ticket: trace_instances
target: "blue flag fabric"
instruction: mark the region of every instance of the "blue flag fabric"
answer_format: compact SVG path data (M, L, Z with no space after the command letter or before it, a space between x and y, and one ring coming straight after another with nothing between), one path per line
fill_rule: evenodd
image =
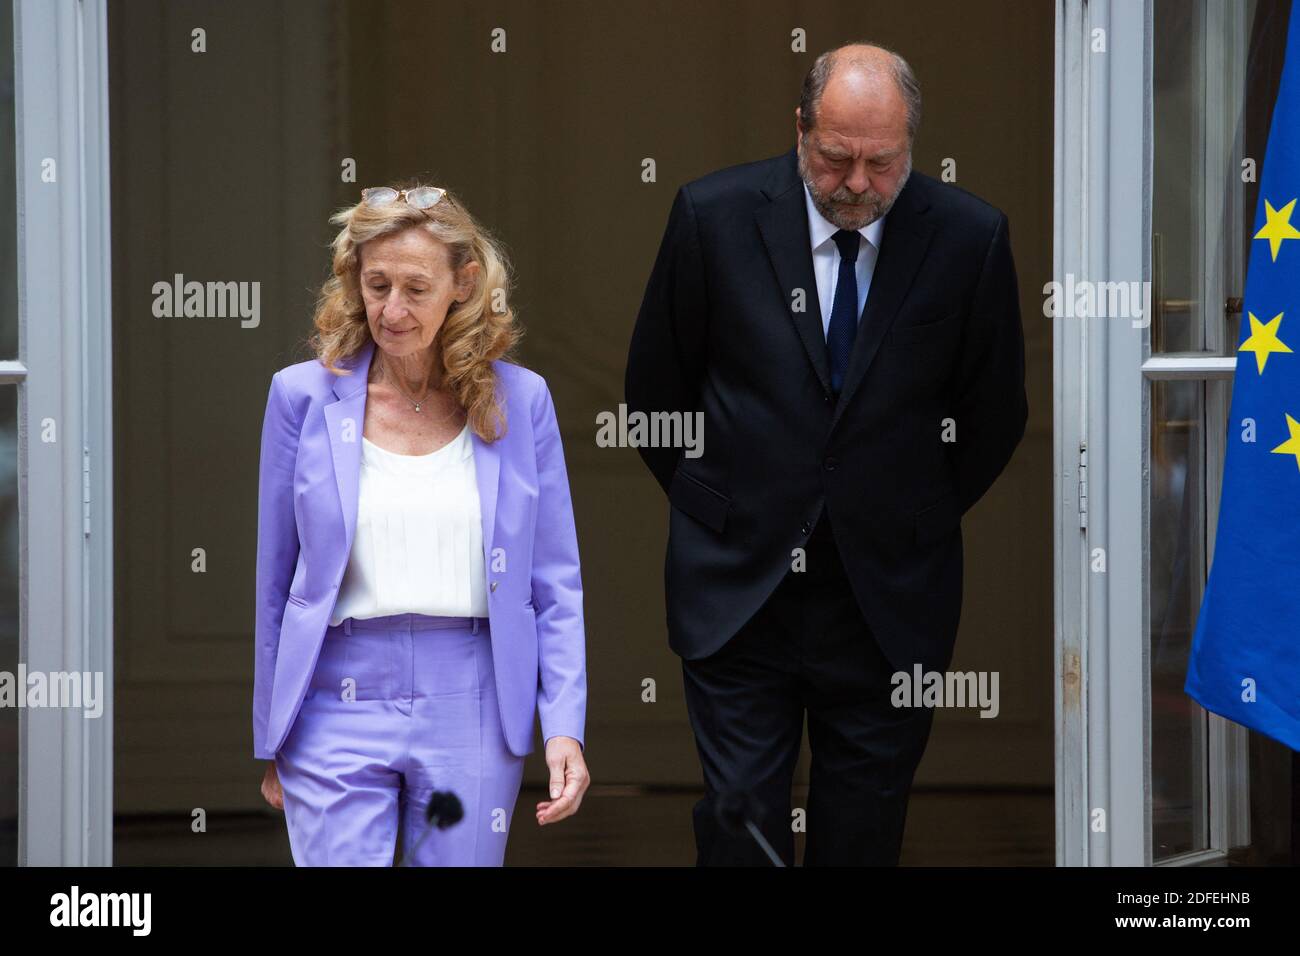
M1259 203L1249 257L1241 339L1237 354L1221 502L1213 563L1197 623L1184 690L1206 709L1300 750L1300 213L1297 208L1300 197L1300 7L1290 17L1285 61L1260 178Z

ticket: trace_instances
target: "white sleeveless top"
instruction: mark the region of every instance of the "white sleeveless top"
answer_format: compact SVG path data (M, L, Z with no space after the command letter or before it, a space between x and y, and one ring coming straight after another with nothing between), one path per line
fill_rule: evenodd
M480 503L476 480L471 434L468 423L458 436L442 448L425 455L403 455L379 447L362 436L356 530L347 565L330 622L334 626L349 617L366 618L408 613L444 616L488 617Z

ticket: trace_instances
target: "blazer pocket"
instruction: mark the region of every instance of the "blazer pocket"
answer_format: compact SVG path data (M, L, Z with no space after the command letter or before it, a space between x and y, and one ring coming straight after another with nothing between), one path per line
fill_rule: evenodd
M887 339L889 345L900 345L926 341L935 336L943 335L951 329L960 316L955 314L936 321L919 324L906 324L901 326L895 325L891 330Z
M694 518L715 531L721 533L725 526L725 519L731 500L697 479L682 471L679 466L673 477L669 490L669 499L671 504L690 517Z
M927 544L941 540L960 527L961 515L955 494L949 493L935 503L914 514L915 540L918 545Z
M288 596L289 602L305 607L309 606L307 601L289 591Z

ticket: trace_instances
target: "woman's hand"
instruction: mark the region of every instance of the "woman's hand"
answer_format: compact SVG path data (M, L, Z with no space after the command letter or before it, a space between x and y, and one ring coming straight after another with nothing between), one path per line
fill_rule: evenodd
M550 794L553 799L537 803L537 821L539 825L557 822L575 813L590 782L581 746L575 738L564 736L557 736L549 739L545 746L545 759L550 772Z
M275 760L267 761L267 765L261 785L261 793L269 805L276 809L283 810L283 791L278 776Z

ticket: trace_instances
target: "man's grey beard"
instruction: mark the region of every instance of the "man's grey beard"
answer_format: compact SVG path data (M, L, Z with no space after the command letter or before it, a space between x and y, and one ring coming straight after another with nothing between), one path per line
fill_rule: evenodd
M856 231L881 218L889 212L910 176L912 166L910 152L906 155L904 171L893 193L887 197L873 191L856 195L842 185L828 195L820 191L814 183L805 160L806 153L800 153L798 160L798 171L812 198L814 206L822 216L838 228L849 231ZM833 205L840 202L855 203L855 208Z

